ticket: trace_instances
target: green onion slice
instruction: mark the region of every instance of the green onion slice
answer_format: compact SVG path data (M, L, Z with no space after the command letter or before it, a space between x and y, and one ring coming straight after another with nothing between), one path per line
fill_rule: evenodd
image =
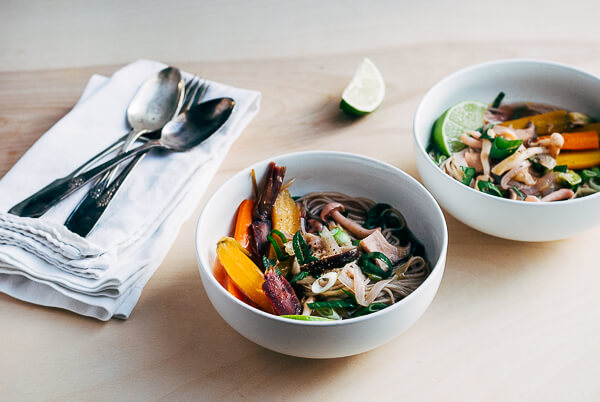
M297 315L281 315L280 317L297 320L306 321L334 321L334 320L327 318L315 316Z
M278 236L281 240L284 245L288 241L285 235L281 232L278 230L274 229L271 231L271 235L274 234Z
M268 236L267 234L267 238L273 247L277 256L278 261L283 261L287 259L288 257L280 248L278 244L273 237L269 234Z
M367 307L364 307L354 312L351 317L353 318L361 316L370 314L375 312L380 311L390 306L386 305L388 304L380 303L373 303Z
M393 271L393 265L387 256L380 252L370 252L362 255L357 262L362 271L367 275L372 274L377 276L377 277L385 279L392 275ZM375 259L377 259L385 263L389 267L388 271L385 271L379 267L376 263Z
M492 107L494 108L498 108L500 105L502 101L505 96L505 94L504 92L500 92L496 97L492 103Z
M567 172L567 165L556 165L553 169L553 171L558 172Z
M312 309L331 308L355 308L355 304L350 300L344 299L342 300L337 300L323 301L311 303L308 303L308 307Z

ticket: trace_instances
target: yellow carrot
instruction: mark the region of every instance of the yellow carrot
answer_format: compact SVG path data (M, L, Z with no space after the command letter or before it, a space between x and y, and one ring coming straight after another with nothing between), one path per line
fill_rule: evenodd
M264 278L263 274L253 261L249 257L245 249L231 237L222 237L217 244L217 255L219 260L228 274L229 278L246 297L258 306L266 311L272 311L271 303L262 289Z
M591 151L567 152L562 152L558 155L556 159L558 165L566 165L570 169L581 169L595 167L600 165L600 150L595 150Z
M272 216L273 228L276 229L289 236L293 236L300 228L300 212L295 202L291 196L288 190L284 190L279 193L272 210Z
M570 121L567 111L561 110L546 113L522 118L501 123L499 125L508 127L511 126L515 129L524 129L531 121L535 126L537 135L550 134L556 132L562 132L568 129Z

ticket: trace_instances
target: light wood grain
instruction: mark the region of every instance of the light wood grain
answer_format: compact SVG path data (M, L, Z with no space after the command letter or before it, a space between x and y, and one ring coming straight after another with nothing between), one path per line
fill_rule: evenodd
M476 27L446 23L451 5L427 3L394 6L390 3L340 9L331 4L320 9L280 4L281 21L268 14L265 2L253 7L244 3L208 4L202 22L212 28L223 26L211 19L230 17L238 24L221 36L191 38L193 52L158 37L155 29L134 20L133 5L124 6L123 15L94 3L87 14L81 5L63 15L67 2L35 4L8 1L0 25L0 37L16 40L0 43L0 176L4 174L38 137L73 106L91 73L109 74L134 57L153 57L227 84L260 90L263 94L261 112L235 144L191 219L186 223L164 263L150 281L129 320L103 323L64 311L31 305L0 295L2 355L0 366L0 400L362 400L598 400L600 396L600 308L600 270L596 251L600 227L565 241L529 244L501 240L476 232L447 215L450 239L448 261L442 285L429 310L411 329L384 347L359 356L322 362L287 357L262 349L238 335L216 314L204 293L197 270L193 241L194 224L206 197L235 172L256 161L288 151L324 149L362 153L389 162L417 177L411 139L412 117L419 100L433 83L461 67L495 58L532 57L562 61L600 75L600 27L570 22L560 30L533 29L540 20L549 21L556 6L550 5L531 21L537 5L525 5L515 18L530 25L505 24L508 11L502 9L503 21L490 20L487 10L470 11L469 19L479 21ZM387 96L379 111L363 119L352 119L338 112L339 95L364 55L376 62L387 82ZM584 22L592 20L595 2L569 4ZM109 40L134 31L139 37L103 50ZM172 16L172 12L151 2L145 16ZM172 18L162 32L172 34L180 28ZM361 28L379 27L376 33L362 35ZM108 26L92 14L113 18ZM455 5L464 14L473 3ZM191 6L190 16L198 16L202 10ZM86 42L96 46L95 51L83 51ZM459 12L454 19L464 23L468 19ZM476 40L464 39L477 29ZM47 48L55 40L59 48ZM331 18L338 11L341 20Z

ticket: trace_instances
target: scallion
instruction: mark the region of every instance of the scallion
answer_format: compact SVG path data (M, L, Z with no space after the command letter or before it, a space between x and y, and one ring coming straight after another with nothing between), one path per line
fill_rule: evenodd
M269 234L268 236L267 234L267 238L271 244L276 254L279 261L285 261L288 257L280 248L278 244L273 237Z
M375 312L380 311L388 307L388 305L383 303L373 303L368 306L369 307L364 307L354 312L351 316L353 318L361 316L370 314Z
M505 94L504 92L500 92L496 97L492 103L492 108L498 108L500 105L502 101L505 96Z
M331 232L336 242L341 246L351 244L352 240L351 238L345 231L338 227L337 227Z
M337 300L323 301L311 303L308 303L307 306L312 309L331 308L355 308L355 304L351 300L347 299L343 299L341 300Z
M281 240L284 245L288 241L285 235L281 232L278 230L274 229L271 231L271 235L274 234L278 236Z
M553 168L553 171L558 172L567 172L567 165L558 165Z
M393 265L387 256L380 252L370 252L362 255L357 262L362 271L366 274L372 274L384 279L392 275L393 271ZM379 260L383 262L388 266L388 270L386 271L380 268L377 264L375 260Z
M279 317L285 318L304 321L335 321L333 320L328 318L315 316L299 315L282 315Z

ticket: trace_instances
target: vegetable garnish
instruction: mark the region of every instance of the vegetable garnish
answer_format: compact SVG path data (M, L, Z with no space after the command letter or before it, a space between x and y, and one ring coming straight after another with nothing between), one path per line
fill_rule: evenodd
M362 271L366 274L373 274L383 279L385 279L391 276L393 272L393 265L387 256L380 252L371 252L362 255L358 260L358 264ZM376 259L381 261L385 263L388 267L388 272L380 268L375 261Z
M347 245L352 243L352 239L351 238L345 231L338 227L335 227L331 232L331 233L336 241L339 245Z
M585 131L583 132L562 133L562 136L564 140L564 144L561 149L566 150L591 150L600 148L599 137L597 131Z
M292 283L299 281L307 277L308 276L308 272L306 271L301 271L301 272L293 276L289 282Z
M500 105L502 101L505 96L505 94L504 92L500 92L496 97L492 103L492 107L494 108L498 108Z
M263 266L265 270L266 270L276 265L276 262L266 256L263 256L262 259Z
M471 167L467 167L461 166L463 173L462 183L466 185L470 185L470 184L476 173L476 172L475 168Z
M304 321L335 321L333 320L328 318L316 316L298 315L280 315L280 317L285 318Z
M292 241L295 255L298 261L299 265L304 265L311 262L319 260L313 256L311 251L302 234L299 230L294 236Z
M222 237L217 244L217 256L227 273L229 277L248 298L266 311L272 311L271 303L262 289L262 285L264 282L264 277L261 271L248 256L243 248L232 238Z
M558 178L567 184L572 187L574 187L582 183L582 178L577 173L572 170L567 170L566 172L562 172L558 173Z
M345 299L341 300L336 300L316 302L307 304L309 308L313 309L326 308L355 308L356 306L352 301Z
M592 178L599 177L600 175L600 169L598 168L594 168L592 169L584 169L579 172L580 176L581 176L583 181L586 182L590 179Z
M240 245L246 249L250 248L249 247L250 241L250 227L252 223L252 211L255 203L251 200L246 199L239 205L237 216L234 234L234 238Z
M341 320L342 318L338 312L335 309L331 308L320 308L315 310L321 317L328 318L334 320Z
M283 233L276 229L273 229L271 232L271 234L274 234L278 236L281 240L283 244L287 243L287 241L288 241L286 237Z
M556 165L553 169L553 171L558 172L566 172L567 170L567 165Z
M275 239L269 234L268 236L267 234L267 238L271 244L276 253L278 261L285 261L288 257L280 248Z
M358 310L352 314L352 318L357 317L377 312L389 307L387 304L381 303L373 303L368 306L369 307L364 307Z
M513 187L513 189L517 195L522 199L520 200L524 200L526 199L526 195L520 190L519 189L515 184Z
M524 140L508 140L499 136L494 139L490 153L490 157L494 159L503 159L511 155L520 147Z
M501 192L497 186L490 181L480 181L479 180L478 185L479 190L483 192L494 196L503 197L502 193Z
M405 229L406 225L404 217L398 215L395 211L389 204L381 203L376 203L368 212L363 226L368 229L373 229L378 227L383 230L389 228L397 231L401 231Z

